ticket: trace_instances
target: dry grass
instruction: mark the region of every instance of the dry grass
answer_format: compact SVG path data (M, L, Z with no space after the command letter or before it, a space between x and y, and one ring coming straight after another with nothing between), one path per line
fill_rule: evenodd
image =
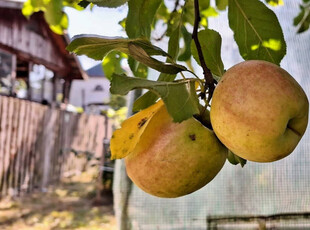
M4 200L0 202L0 230L59 230L63 229L92 230L116 230L116 222L114 217L112 201L112 196L108 194L105 198L107 202L106 205L96 207L91 204L94 196L94 190L95 182L89 174L83 174L79 176L66 181L59 186L45 193L37 193L13 200L11 199Z

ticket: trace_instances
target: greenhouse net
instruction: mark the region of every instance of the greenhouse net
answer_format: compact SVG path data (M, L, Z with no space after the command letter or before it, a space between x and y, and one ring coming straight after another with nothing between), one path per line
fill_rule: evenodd
M224 167L211 183L196 192L180 198L172 199L157 198L142 191L131 182L126 175L124 161L119 159L116 163L114 179L114 192L115 212L120 230L181 230L224 229L310 229L310 132L309 127L299 145L291 155L277 162L263 164L248 162L243 169L240 165L234 166L227 162ZM273 8L277 15L282 26L287 44L287 54L280 64L301 84L309 99L310 85L309 67L310 63L310 30L301 34L296 33L297 29L293 25L293 18L298 14L300 1L284 1L284 6ZM220 17L209 21L211 28L219 31L222 36L222 56L226 69L242 60L239 54L238 49L233 40L233 35L228 26L226 13L221 13Z

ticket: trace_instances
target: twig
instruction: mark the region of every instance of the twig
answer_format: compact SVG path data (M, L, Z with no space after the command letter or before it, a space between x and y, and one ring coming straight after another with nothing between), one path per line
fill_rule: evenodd
M179 0L175 0L175 3L174 8L170 14L170 16L167 23L167 27L171 22L172 18L172 14L176 12L177 12L177 10L179 6L180 5ZM156 41L161 41L166 35L167 34L167 30L165 30L163 34L157 38L153 39Z
M212 74L210 70L207 66L204 60L204 58L202 50L198 37L198 31L199 23L201 19L199 9L199 0L195 0L194 2L195 10L195 19L194 26L193 30L192 37L195 43L197 50L199 58L200 63L203 70L203 72L205 80L205 90L209 89L209 91L207 100L209 103L212 97L215 87L215 82L213 78ZM204 99L203 96L202 99Z

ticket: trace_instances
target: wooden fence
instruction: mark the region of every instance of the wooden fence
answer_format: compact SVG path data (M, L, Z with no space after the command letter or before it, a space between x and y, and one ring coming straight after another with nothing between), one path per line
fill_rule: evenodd
M43 190L49 186L58 182L62 176L76 170L83 170L86 163L86 158L82 153L92 154L94 156L101 157L103 150L103 144L104 138L110 138L112 130L110 123L104 116L94 115L78 114L72 113L58 109L53 109L40 104L10 97L0 96L0 198L9 195L14 196L33 191L34 189Z

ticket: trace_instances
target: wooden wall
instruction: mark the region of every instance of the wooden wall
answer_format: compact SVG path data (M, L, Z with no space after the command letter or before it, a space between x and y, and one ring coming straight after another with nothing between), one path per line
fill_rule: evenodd
M47 107L40 104L10 97L0 96L0 196L13 195L18 195L38 189L42 190L53 184L58 182L62 176L76 170L83 170L86 164L86 158L84 153L92 154L97 157L101 157L103 150L103 140L110 137L112 132L111 126L108 120L101 116L81 114L76 114Z
M42 64L54 71L61 71L66 72L67 66L69 65L61 52L66 52L64 47L59 47L51 38L52 35L47 30L46 26L43 25L42 16L41 14L35 14L28 20L23 16L20 9L16 9L0 8L0 30L1 34L0 39L0 45L5 48L14 53L17 53L27 59L32 59L36 63Z

